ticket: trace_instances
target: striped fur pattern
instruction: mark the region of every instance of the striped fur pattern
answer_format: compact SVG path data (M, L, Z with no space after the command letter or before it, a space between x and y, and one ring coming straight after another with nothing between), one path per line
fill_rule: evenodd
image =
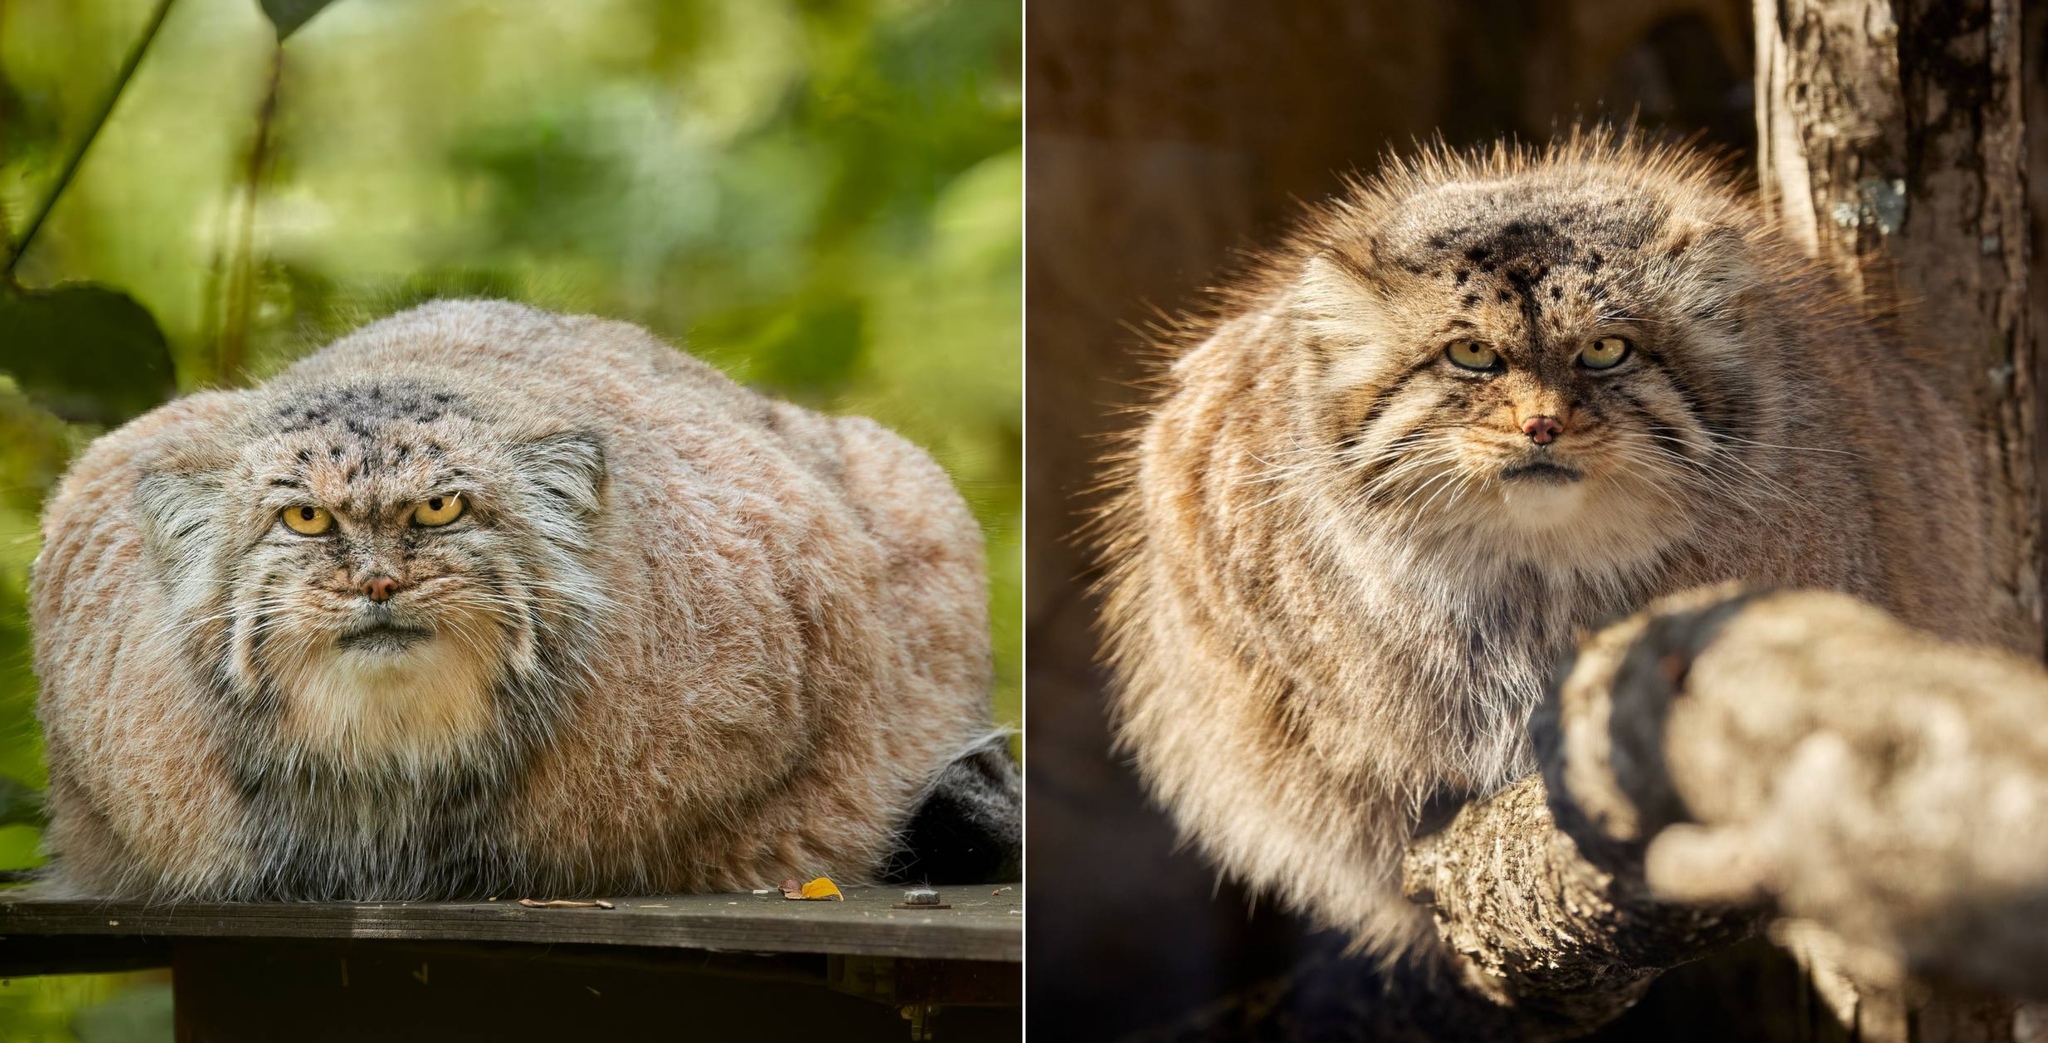
M989 731L990 654L980 532L946 475L920 450L864 418L829 418L756 395L633 326L491 302L440 302L367 326L257 389L185 397L101 438L77 461L47 506L32 599L51 783L48 843L60 888L81 894L169 899L396 899L744 889L820 874L858 882L883 870L932 779ZM459 496L466 510L450 525L422 528L412 511L431 496ZM332 530L308 537L281 524L281 513L302 504L331 511ZM379 575L399 584L387 601L365 593Z
M1849 591L1947 636L1999 641L1983 548L1980 482L1960 418L1932 393L1889 320L1845 292L1778 233L1711 159L1591 133L1542 150L1431 151L1347 187L1218 299L1214 321L1189 326L1109 476L1114 500L1100 521L1107 652L1116 677L1119 739L1186 836L1222 868L1389 956L1434 944L1426 919L1397 893L1402 846L1453 808L1532 770L1524 725L1553 665L1580 633L1666 592L1724 579ZM1620 364L1595 370L1581 353L1609 337L1629 344ZM1449 357L1458 341L1481 346L1495 364L1467 369ZM1562 426L1545 445L1524 429L1538 416Z

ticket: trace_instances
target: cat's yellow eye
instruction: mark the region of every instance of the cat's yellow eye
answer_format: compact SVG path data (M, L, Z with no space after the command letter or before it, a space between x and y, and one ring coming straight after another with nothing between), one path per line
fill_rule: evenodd
M309 505L299 505L284 509L281 513L281 519L285 525L293 531L303 535L312 536L323 535L333 527L333 518L329 511L321 507Z
M414 508L413 519L415 524L425 527L438 527L448 525L460 517L464 510L464 503L459 494L450 493L432 496L422 501Z
M1451 342L1446 349L1446 357L1457 366L1474 370L1486 370L1494 368L1498 362L1498 353L1491 348L1474 340L1462 339Z
M1632 348L1630 342L1624 338L1610 336L1600 338L1583 349L1579 355L1578 362L1587 369L1602 370L1614 367L1626 358Z

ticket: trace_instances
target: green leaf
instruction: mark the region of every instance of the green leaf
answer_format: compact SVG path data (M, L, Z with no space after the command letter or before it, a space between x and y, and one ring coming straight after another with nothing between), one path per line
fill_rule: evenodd
M273 24L280 43L332 2L334 0L260 0L260 6Z
M39 514L44 496L60 478L73 451L71 427L15 389L0 390L0 512L10 508L29 518ZM5 597L0 595L0 650L5 648ZM4 689L5 681L0 679L0 689Z
M149 311L124 293L103 286L76 283L0 296L0 371L11 374L27 396L63 419L112 426L165 402L175 393L175 371L165 338Z

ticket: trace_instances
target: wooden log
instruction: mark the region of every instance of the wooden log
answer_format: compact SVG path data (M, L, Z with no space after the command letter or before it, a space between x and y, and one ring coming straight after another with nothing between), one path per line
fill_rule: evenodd
M1940 1023L1953 1039L2013 1039L2019 997L2048 997L2048 734L2048 672L1999 649L1948 645L1839 594L1753 594L1718 588L1673 598L1592 638L1533 726L1546 773L1466 809L1445 829L1414 844L1405 867L1409 895L1430 906L1470 985L1497 1003L1518 1010L1531 1038L1562 1038L1599 1025L1625 1008L1657 973L1742 937L1767 916L1774 936L1807 957L1819 993L1855 1037L1875 1040Z

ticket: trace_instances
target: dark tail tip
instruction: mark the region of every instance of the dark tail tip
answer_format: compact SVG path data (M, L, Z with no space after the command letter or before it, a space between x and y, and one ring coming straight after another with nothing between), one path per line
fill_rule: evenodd
M883 879L895 883L923 882L959 884L1010 881L1021 878L1022 844L1021 771L1010 753L1007 734L995 734L974 745L942 769L902 830L902 846L883 868Z

